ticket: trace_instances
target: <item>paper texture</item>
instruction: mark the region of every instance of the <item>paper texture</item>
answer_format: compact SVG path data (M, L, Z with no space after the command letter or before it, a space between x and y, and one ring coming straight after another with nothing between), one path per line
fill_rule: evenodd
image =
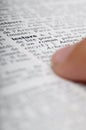
M4 0L0 2L0 130L86 130L86 92L85 85L83 85L67 81L57 76L52 72L50 59L53 53L57 50L61 48L77 42L86 36L86 4L85 0L77 0L73 1L69 0L46 0L48 1L42 0Z

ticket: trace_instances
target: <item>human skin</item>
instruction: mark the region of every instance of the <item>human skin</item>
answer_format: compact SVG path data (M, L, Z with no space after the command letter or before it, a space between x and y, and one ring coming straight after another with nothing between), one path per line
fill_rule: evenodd
M85 83L86 83L86 39L85 39L81 41L80 42L75 44L61 49L55 53L52 57L52 67L55 73L60 76L66 79L78 82Z

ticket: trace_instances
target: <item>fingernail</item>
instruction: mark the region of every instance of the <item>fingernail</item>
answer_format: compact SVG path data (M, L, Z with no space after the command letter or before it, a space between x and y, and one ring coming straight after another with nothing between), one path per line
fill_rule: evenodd
M52 58L53 63L58 64L60 64L67 60L67 59L72 52L75 46L73 45L71 46L70 46L63 48L58 51L53 55L53 60Z

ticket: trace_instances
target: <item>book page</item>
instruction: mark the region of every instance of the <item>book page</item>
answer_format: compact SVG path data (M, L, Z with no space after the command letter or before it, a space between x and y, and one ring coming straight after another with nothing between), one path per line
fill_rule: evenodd
M59 49L66 46L73 44L86 37L86 9L85 4L86 4L85 0L77 0L73 1L69 0L66 1L62 0L46 0L48 1L42 0L4 0L0 2L0 130L61 130L84 130L86 127L86 90L84 86L86 86L81 84L75 83L65 80L54 74L51 68L51 57L54 52Z

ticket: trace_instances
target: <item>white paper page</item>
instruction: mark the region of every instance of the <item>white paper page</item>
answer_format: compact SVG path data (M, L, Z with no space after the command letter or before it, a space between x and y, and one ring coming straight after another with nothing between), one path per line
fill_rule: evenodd
M40 130L44 129L49 130L81 130L86 128L86 90L84 86L86 85L82 85L67 81L57 76L52 72L51 68L51 64L50 60L53 53L60 48L68 45L73 44L86 36L86 13L85 15L86 9L85 4L86 4L85 0L81 1L76 0L74 1L66 0L68 1L60 0L46 0L48 1L42 0L4 0L0 2L0 130Z

